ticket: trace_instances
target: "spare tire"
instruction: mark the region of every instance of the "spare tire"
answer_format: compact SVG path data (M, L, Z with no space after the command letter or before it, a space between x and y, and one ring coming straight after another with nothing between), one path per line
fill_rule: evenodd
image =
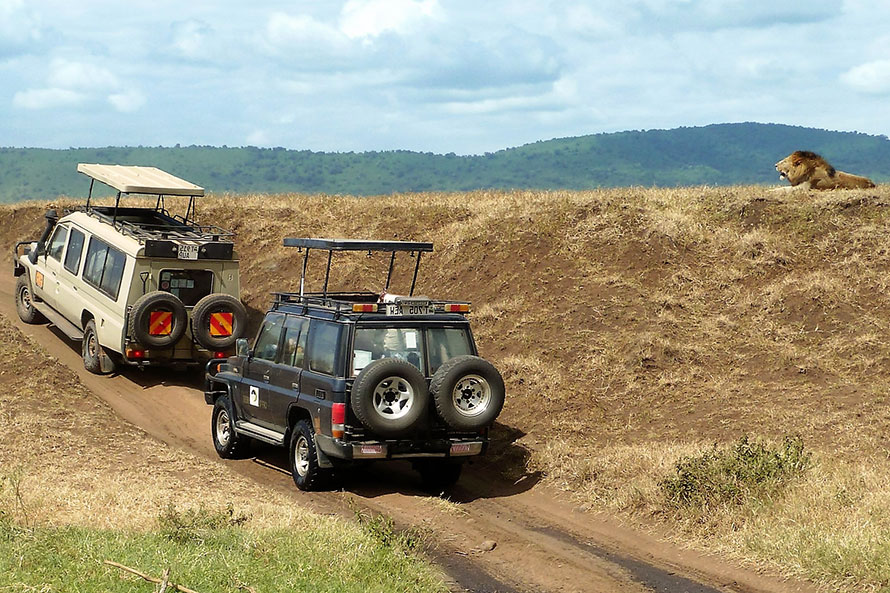
M505 397L505 389L503 380L497 369L485 359L475 356L459 356L450 359L440 366L431 379L430 392L439 415L451 428L459 430L477 430L491 425L502 409Z
M182 302L173 294L162 291L153 291L142 296L134 303L129 316L130 329L135 340L145 347L152 348L164 348L174 345L184 334L188 321L187 312Z
M247 320L247 311L241 301L229 294L218 293L208 295L199 300L192 310L191 322L192 334L195 339L200 345L208 350L221 350L232 346L238 338L242 336L246 330ZM217 317L213 314L224 314Z
M351 407L356 416L369 431L384 437L399 437L417 429L419 423L425 416L429 402L429 393L424 376L412 363L396 358L384 358L369 363L358 375L353 385L351 396Z

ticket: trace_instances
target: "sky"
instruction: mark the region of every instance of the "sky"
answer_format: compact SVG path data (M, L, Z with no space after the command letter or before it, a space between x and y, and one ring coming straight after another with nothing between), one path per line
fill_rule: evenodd
M480 154L543 140L596 133L752 121L887 135L890 130L890 8L888 0L810 0L806 3L751 0L288 0L151 0L0 0L0 146L63 148L69 147L211 145L278 147L339 152L401 149L437 153Z

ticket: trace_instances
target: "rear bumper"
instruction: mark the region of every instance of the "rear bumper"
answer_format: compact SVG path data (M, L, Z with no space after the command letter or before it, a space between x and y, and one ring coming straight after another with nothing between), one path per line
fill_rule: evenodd
M417 458L461 458L481 455L486 452L489 444L487 438L447 438L412 440L372 441L345 441L316 433L316 444L325 455L334 458L351 460L356 459L394 459Z

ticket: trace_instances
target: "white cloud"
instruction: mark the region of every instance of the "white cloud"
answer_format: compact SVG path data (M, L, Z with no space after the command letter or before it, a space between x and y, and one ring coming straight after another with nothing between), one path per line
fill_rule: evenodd
M353 39L360 38L376 37L384 33L409 34L426 21L441 18L441 10L437 0L348 0L342 10L340 21L340 30L348 37Z
M324 51L327 48L337 48L343 45L344 41L343 35L335 28L307 15L300 15L292 16L286 13L276 12L269 16L266 25L266 41L275 48L284 49L300 46Z
M50 71L47 79L50 86L61 88L87 91L101 89L115 88L119 86L118 80L110 71L105 68L84 62L80 62L56 58L50 64Z
M44 36L40 18L35 13L23 0L0 0L0 56L9 52L27 52L34 49L34 44L40 43Z
M146 102L145 96L140 92L136 90L128 90L123 92L111 94L107 97L109 102L117 111L125 113L131 113L139 110Z
M172 25L172 47L182 56L191 59L202 59L208 57L208 52L212 51L208 39L213 30L204 22L198 20L179 21Z
M56 88L47 88L45 89L31 89L24 91L16 92L13 97L13 105L25 109L37 110L68 106L80 103L86 99L85 95L81 93L66 89Z
M248 145L256 146L261 147L270 145L270 138L268 133L264 130L255 130L247 136L246 141Z
M884 94L890 92L890 60L885 59L870 62L854 67L841 75L841 80L854 89L862 92L874 94Z

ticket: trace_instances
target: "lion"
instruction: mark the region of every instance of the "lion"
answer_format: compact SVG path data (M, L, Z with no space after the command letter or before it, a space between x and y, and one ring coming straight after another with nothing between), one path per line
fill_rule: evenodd
M869 178L850 174L837 170L822 157L814 152L797 150L774 165L780 175L780 179L787 179L792 186L778 189L789 189L794 188L824 190L831 189L848 189L871 188L876 186Z

